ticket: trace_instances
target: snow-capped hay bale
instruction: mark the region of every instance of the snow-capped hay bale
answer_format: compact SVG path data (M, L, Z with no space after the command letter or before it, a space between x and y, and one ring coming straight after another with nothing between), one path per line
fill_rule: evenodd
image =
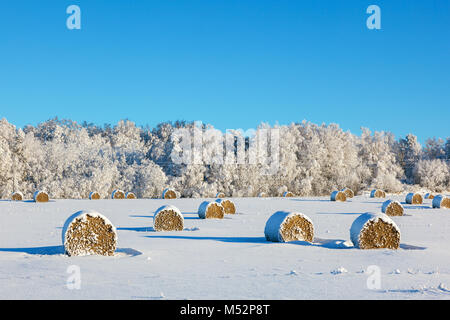
M219 192L216 194L216 198L225 198L225 194L223 192Z
M92 200L99 200L101 198L99 193L97 192L91 192L89 195L89 199Z
M267 197L267 194L264 192L260 192L258 195L258 197Z
M226 215L227 214L235 214L236 212L235 204L231 200L227 199L217 199L216 202L221 204L223 207Z
M154 227L155 231L182 231L184 228L184 218L179 209L174 206L170 205L159 207L156 211L153 218L154 220Z
M382 190L378 189L375 189L371 191L370 197L373 198L384 198L386 197L386 193Z
M20 192L14 192L11 197L11 200L16 201L22 201L24 198L23 194Z
M125 198L128 199L137 199L136 195L132 192L128 192L125 194Z
M203 201L200 205L198 210L198 214L201 219L223 219L225 213L225 209L224 208L220 203L216 202Z
M39 190L34 193L33 198L34 202L48 202L49 200L49 196L45 191L41 191Z
M113 200L114 199L125 199L125 193L121 190L117 189L113 191L111 196Z
M264 231L265 237L268 241L278 242L301 241L313 242L314 237L314 229L312 221L304 214L297 212L293 212L277 211L267 220Z
M400 230L392 219L385 214L381 213L372 213L368 212L359 216L353 223L350 229L351 240L355 247L362 249L377 249L381 248L394 249L398 249L400 244Z
M353 198L354 196L354 191L346 187L345 189L344 187L341 191L345 193L347 199L348 198Z
M450 198L442 195L438 195L436 196L435 196L432 202L432 207L435 208L445 208L450 209Z
M406 203L409 204L421 204L423 203L423 199L422 195L421 195L417 193L408 193L406 196Z
M338 201L345 202L347 199L345 192L341 191L333 191L330 197L331 201Z
M404 212L404 209L400 202L392 200L388 200L384 202L382 206L382 212L389 216L402 216Z
M175 190L171 188L165 188L162 194L162 198L165 199L175 199L177 198L177 194Z
M434 199L435 196L434 195L430 193L426 193L424 197L426 199Z
M67 219L64 225L62 236L63 243L66 254L70 256L100 255L107 256L112 256L115 251L117 243L117 234L116 229L108 219L99 213L94 211L79 211Z
M289 191L285 191L282 196L285 197L294 197L294 194L293 193Z

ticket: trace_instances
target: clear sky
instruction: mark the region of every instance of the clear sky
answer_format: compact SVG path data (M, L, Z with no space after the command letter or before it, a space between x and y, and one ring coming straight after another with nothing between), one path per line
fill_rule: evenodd
M391 131L398 137L413 132L422 142L428 137L450 137L450 0L399 1L305 0L182 0L87 0L83 1L43 0L1 0L0 5L0 116L20 127L41 122L54 117L104 124L127 118L141 125L153 125L166 120L199 120L221 129L254 128L261 122L287 124L305 119L319 124L334 122L358 135L361 127ZM69 30L66 26L66 7L76 3L81 9L81 30ZM381 30L370 30L366 27L367 7L376 3L381 9Z

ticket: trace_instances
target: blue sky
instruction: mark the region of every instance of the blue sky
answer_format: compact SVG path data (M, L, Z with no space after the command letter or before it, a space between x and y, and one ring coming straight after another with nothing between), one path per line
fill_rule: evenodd
M413 132L422 142L428 137L450 137L450 1L439 0L407 1L392 0L388 1L250 0L119 0L113 1L5 0L0 2L0 116L19 126L39 123L55 116L99 124L112 123L127 118L139 124L153 126L165 120L200 120L221 129L254 128L261 122L287 124L305 119L317 123L337 123L346 130L360 135L360 126L393 132L398 137ZM82 30L68 30L66 26L66 8L72 3L81 7ZM366 7L376 3L381 9L381 30L369 30L366 26Z

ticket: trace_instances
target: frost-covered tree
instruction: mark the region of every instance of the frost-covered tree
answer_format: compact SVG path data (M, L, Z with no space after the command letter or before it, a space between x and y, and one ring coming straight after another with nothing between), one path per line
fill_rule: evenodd
M368 128L362 128L362 133L360 141L359 159L360 159L363 168L359 171L360 176L365 185L375 188L384 189L391 192L398 192L402 190L402 186L400 180L403 176L403 171L397 162L395 151L395 142L394 137L392 134L384 132L375 132L372 134Z
M436 159L432 160L422 160L418 161L413 170L414 182L415 183L435 191L440 192L450 189L450 166L444 161L440 159Z
M446 160L450 161L450 136L449 139L448 137L444 146L444 150L445 158Z
M22 191L29 199L36 189L43 189L49 192L52 198L86 198L91 191L97 191L104 197L109 197L112 191L117 188L136 193L140 197L160 197L163 189L168 186L174 187L185 197L213 197L220 191L232 196L255 196L260 192L265 192L271 196L279 196L287 189L298 195L328 195L332 190L349 187L356 191L375 187L394 192L401 191L403 187L400 181L419 184L427 188L443 190L448 187L448 161L450 157L450 139L428 139L423 151L416 137L411 134L396 142L392 134L383 132L371 132L365 128L360 137L344 131L336 124L318 125L307 122L271 126L263 123L254 130L229 130L223 133L208 124L178 121L161 123L154 129L140 127L128 120L119 121L116 125L97 126L86 122L81 125L73 121L54 118L34 126L26 126L23 130L11 124L5 119L0 121L0 198L10 198L12 191Z
M437 159L445 159L445 155L444 140L440 138L438 139L434 138L430 138L426 140L425 148L424 146L423 151L423 158L426 159L430 160Z
M401 138L396 145L397 158L399 162L405 173L406 178L408 182L413 182L413 169L416 163L421 159L422 155L422 148L415 135L409 133L405 138Z

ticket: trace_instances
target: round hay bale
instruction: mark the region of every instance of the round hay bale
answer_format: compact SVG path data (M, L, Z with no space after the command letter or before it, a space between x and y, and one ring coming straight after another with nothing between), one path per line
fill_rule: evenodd
M97 192L91 192L89 195L89 199L92 200L99 200L101 198L99 193Z
M111 196L113 200L114 199L125 199L125 193L121 190L117 189L113 191Z
M201 219L223 219L225 213L225 209L224 208L220 203L216 202L203 201L200 205L198 210L198 214Z
M221 204L223 207L226 215L227 214L235 214L236 212L235 204L231 200L227 199L217 199L216 202Z
M34 193L33 198L34 202L47 202L49 201L49 197L47 193L44 191L39 191L39 190Z
M432 207L435 208L443 208L450 209L450 198L442 195L438 195L436 196L435 196L432 202Z
M182 231L184 228L184 218L179 209L174 206L170 205L159 207L156 211L153 218L154 220L154 227L155 231Z
M22 201L24 198L23 194L20 192L14 192L11 197L11 200L16 201Z
M402 216L404 212L404 209L400 202L392 200L388 200L384 202L382 206L382 212L389 216Z
M162 194L162 198L165 199L175 199L177 198L177 194L175 190L171 188L165 188Z
M117 234L116 229L113 225L107 218L95 211L79 211L67 219L64 225L62 236L63 244L67 255L72 256L99 255L108 256L112 256L115 251L117 243Z
M424 198L427 199L434 199L435 196L434 195L430 193L426 193Z
M278 211L271 216L266 223L264 232L265 238L269 241L278 242L301 241L313 242L314 237L314 229L312 221L304 214L297 212L292 212Z
M378 189L375 189L371 191L370 197L373 198L384 198L386 197L386 193L382 190Z
M125 194L125 198L128 199L137 199L136 195L132 192L128 192Z
M406 196L406 203L409 204L421 204L423 203L423 199L422 195L421 195L417 193L408 193Z
M347 199L345 192L341 191L333 191L330 197L331 201L338 201L345 202Z
M351 241L353 242L354 246L360 249L377 249L381 248L394 249L398 249L400 244L400 230L392 219L385 214L381 213L372 213L368 212L359 216L353 223L350 230Z
M294 194L293 193L289 191L285 191L282 196L285 197L294 197Z
M345 193L347 199L348 198L352 198L354 197L354 193L353 190L350 189L346 187L347 188L343 188L341 191Z
M223 192L219 192L216 194L216 198L225 198L225 194Z
M264 192L260 192L258 195L258 197L267 197L267 194Z

